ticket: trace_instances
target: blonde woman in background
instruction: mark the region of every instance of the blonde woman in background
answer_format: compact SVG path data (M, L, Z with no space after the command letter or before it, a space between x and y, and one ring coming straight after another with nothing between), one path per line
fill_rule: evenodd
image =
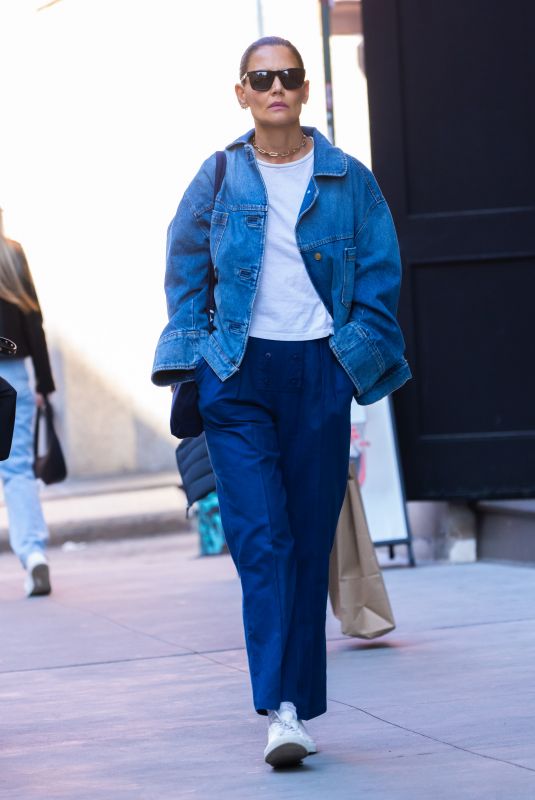
M9 458L0 463L0 476L3 482L4 499L8 510L10 545L26 570L25 591L28 596L47 595L51 590L48 562L45 553L48 536L48 530L44 519L33 469L33 428L36 406L44 404L46 396L55 390L39 304L32 277L22 247L4 236L0 209L0 335L10 339L17 344L16 357L0 355L0 376L16 389L17 395L15 426ZM35 375L36 394L31 390L26 358L31 358Z

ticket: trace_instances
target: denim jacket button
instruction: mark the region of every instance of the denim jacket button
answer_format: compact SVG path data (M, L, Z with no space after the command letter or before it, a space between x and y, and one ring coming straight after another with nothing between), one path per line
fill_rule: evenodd
M314 255L315 260L318 261L322 259L322 256L320 252L316 252Z

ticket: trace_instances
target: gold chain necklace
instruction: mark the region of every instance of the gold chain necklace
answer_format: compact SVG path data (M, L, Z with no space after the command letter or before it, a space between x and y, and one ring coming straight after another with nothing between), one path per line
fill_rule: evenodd
M284 152L280 152L268 151L259 147L256 143L255 135L253 135L252 141L252 145L260 154L269 156L270 157L286 157L295 153L306 146L307 142L307 136L303 133L301 142L299 145Z

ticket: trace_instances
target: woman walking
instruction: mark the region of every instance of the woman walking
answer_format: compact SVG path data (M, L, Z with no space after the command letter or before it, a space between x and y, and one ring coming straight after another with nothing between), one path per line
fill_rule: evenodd
M241 107L251 111L255 128L226 147L226 175L213 203L216 156L208 158L187 190L169 229L166 280L169 321L158 343L152 377L159 386L195 380L211 459L216 476L223 526L228 546L241 578L245 635L255 709L269 718L265 759L271 766L291 765L317 750L302 722L326 712L326 652L325 629L329 556L347 482L351 399L370 404L399 387L410 377L402 337L395 318L400 282L400 263L396 237L390 213L372 174L356 160L330 144L316 129L300 127L300 112L310 93L301 56L289 41L270 36L253 43L242 57L236 94ZM216 269L214 329L208 322L210 256Z
M45 550L48 539L48 531L43 515L33 468L33 426L36 404L43 405L46 396L55 390L40 309L32 278L23 250L19 244L4 237L0 215L0 334L14 341L17 346L16 356L0 355L0 376L10 383L17 393L15 424L10 454L7 460L0 462L0 476L3 482L4 497L8 512L10 544L26 571L25 590L28 596L49 594L51 590L49 571ZM32 359L36 380L36 397L32 392L25 360L28 356Z

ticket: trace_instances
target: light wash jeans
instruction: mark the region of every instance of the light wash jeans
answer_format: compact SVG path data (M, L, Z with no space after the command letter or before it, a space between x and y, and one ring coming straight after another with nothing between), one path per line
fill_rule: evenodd
M23 359L7 359L3 357L0 361L0 375L17 390L16 417L12 446L9 458L0 462L0 476L3 482L4 497L8 512L10 545L24 567L28 556L33 551L43 552L48 540L48 530L44 518L39 497L38 484L33 471L33 426L36 406L35 398L30 386L27 368Z

